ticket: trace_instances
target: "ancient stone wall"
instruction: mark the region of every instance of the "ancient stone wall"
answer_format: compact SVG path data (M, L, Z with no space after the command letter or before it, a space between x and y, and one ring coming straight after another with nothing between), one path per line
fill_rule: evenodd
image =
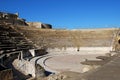
M45 24L40 22L27 22L28 25L35 28L47 29L51 29L52 27L53 26L49 24Z
M43 23L37 22L27 22L28 25L32 27L38 28L42 28L41 24Z

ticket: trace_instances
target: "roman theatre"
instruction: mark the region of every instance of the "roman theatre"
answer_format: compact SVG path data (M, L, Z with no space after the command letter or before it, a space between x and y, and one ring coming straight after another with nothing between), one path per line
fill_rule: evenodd
M16 14L0 12L0 80L102 80L114 80L119 80L120 78L119 74L120 74L119 68L120 61L119 56L120 58L119 52L120 54L120 32L118 28L113 28L91 29L76 29L72 30L62 29L54 29L51 24L49 24L38 22L26 22L26 20L18 17L20 16L16 12Z

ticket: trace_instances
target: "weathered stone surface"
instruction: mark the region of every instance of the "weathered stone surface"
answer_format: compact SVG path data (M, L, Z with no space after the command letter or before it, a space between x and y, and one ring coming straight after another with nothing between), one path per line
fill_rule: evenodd
M59 74L57 75L52 75L47 78L47 80L63 80L68 77L65 75Z
M21 60L15 59L13 63L14 67L25 75L27 75L31 74L33 78L34 76L35 78L35 65L34 64L30 62L25 60Z
M36 79L38 79L42 78L46 76L45 73L45 71L43 67L38 64L35 64L35 73Z

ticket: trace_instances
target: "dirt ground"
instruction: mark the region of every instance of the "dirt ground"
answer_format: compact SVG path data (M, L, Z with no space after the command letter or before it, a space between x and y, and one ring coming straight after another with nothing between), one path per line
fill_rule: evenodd
M83 70L84 65L83 65L79 62L85 61L85 59L92 60L96 60L96 57L102 55L106 55L104 54L74 54L76 55L70 54L58 54L60 55L55 55L47 59L44 64L47 66L45 67L51 68L49 69L55 70L59 72L68 71L78 72L82 73L82 68Z

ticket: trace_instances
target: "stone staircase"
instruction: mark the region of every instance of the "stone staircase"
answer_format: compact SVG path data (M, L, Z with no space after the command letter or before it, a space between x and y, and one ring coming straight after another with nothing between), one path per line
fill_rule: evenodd
M0 25L0 49L1 53L0 54L8 53L12 52L17 51L28 49L32 49L36 47L32 44L32 42L29 41L29 39L28 41L24 35L22 35L22 33L17 32L13 27L4 25Z

